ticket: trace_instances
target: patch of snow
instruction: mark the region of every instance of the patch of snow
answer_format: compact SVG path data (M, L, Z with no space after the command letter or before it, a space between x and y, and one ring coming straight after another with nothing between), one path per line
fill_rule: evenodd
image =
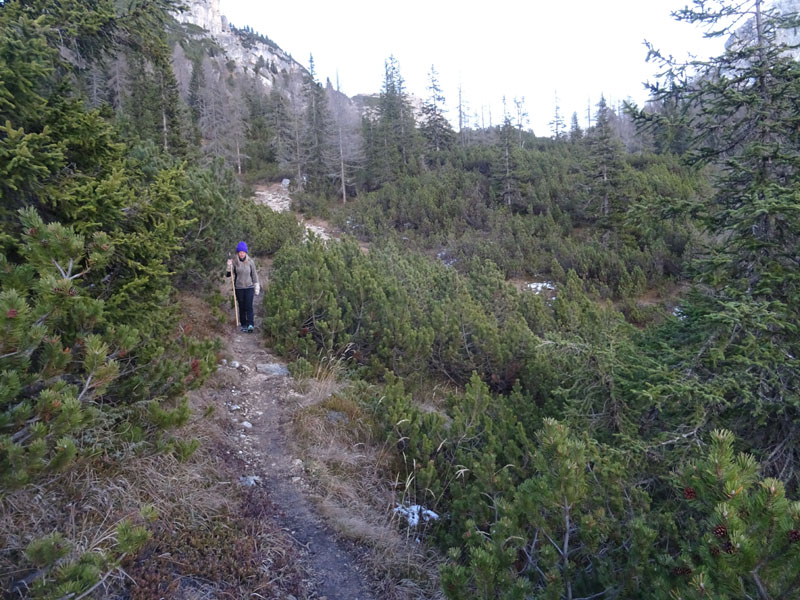
M685 313L681 310L679 306L677 306L673 309L672 314L675 316L680 320L684 321L686 317Z
M419 523L421 518L425 522L439 519L439 515L432 511L423 507L423 506L417 504L406 507L402 505L399 505L392 511L406 518L409 527L416 527Z
M238 404L234 404L229 407L230 412L231 411L236 411L241 410L241 408Z
M232 361L230 364L231 367L234 368L239 368L240 364L238 361Z
M240 425L246 429L250 429L254 426L251 423L247 421L243 421Z
M532 291L537 294L539 294L546 290L549 291L553 291L557 288L550 282L544 281L546 282L531 282L526 285L526 288Z

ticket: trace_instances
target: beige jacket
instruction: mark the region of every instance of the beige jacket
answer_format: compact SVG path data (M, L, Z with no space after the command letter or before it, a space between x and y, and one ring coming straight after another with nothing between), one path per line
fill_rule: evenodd
M239 260L238 256L233 256L234 287L239 289L254 288L259 282L256 266L248 254L243 261ZM227 269L226 277L231 277L231 271Z

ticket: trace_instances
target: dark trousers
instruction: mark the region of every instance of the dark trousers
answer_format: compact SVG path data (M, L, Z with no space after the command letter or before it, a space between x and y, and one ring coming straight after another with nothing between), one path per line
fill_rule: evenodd
M254 325L254 314L253 310L254 288L235 289L235 291L239 312L239 320L242 327Z

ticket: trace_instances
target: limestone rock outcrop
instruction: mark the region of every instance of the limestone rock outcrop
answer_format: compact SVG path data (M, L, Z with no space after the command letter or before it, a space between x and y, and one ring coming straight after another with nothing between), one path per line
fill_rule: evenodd
M233 27L221 12L219 0L185 0L186 10L175 15L176 19L181 23L195 26L204 30L206 35L215 41L235 65L235 70L257 72L260 80L267 87L274 85L277 77L283 75L291 77L306 74L307 70L279 47L262 37Z

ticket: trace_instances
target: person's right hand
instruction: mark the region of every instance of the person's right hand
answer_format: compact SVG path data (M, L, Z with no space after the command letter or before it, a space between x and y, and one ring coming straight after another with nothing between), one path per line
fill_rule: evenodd
M229 269L231 268L233 263L232 264L232 259L229 258L227 261L227 266Z

